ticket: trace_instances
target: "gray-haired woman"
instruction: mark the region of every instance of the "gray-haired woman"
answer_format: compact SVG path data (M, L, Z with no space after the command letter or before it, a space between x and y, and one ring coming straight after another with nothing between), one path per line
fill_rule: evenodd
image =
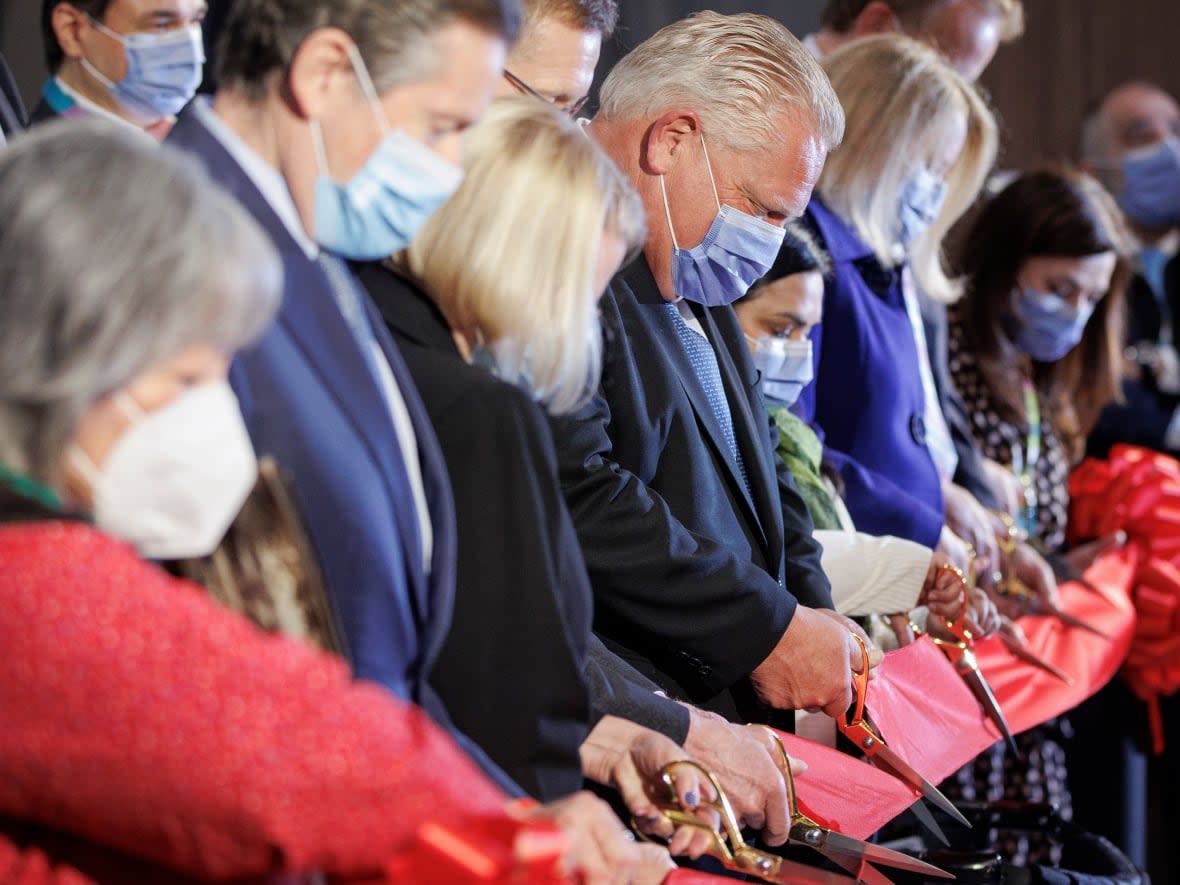
M423 715L374 686L352 683L342 663L284 638L268 636L140 557L194 556L213 549L252 484L255 460L226 376L232 354L260 333L276 311L280 282L278 259L256 225L191 162L104 123L50 124L0 153L0 650L0 834L18 828L20 844L40 842L99 881L168 881L170 872L217 879L314 868L338 875L379 877L392 861L404 881L420 881L404 851L423 827L473 834L478 818L488 843L519 859L563 848L556 833L508 820L504 797Z

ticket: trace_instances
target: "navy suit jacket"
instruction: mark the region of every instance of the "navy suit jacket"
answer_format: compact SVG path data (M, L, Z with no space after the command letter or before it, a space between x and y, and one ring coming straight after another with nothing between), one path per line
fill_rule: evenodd
M826 459L837 469L845 485L844 499L858 529L871 534L900 536L932 548L936 546L944 521L941 482L925 441L925 401L914 334L903 298L899 273L883 271L867 245L816 196L804 217L832 258L832 274L825 282L823 321L813 334L816 377L800 398L800 414L824 433ZM882 277L871 287L865 275Z
M810 519L786 467L778 460L755 369L733 310L693 308L715 351L751 489L748 493L647 263L641 256L615 278L601 302L605 348L601 393L577 415L552 420L561 481L587 563L595 596L595 629L610 648L674 696L691 699L731 717L767 716L755 699L746 677L772 652L794 614L797 601L813 607L831 607L830 588L820 566Z
M167 142L192 153L206 164L213 178L241 203L270 236L282 259L285 281L280 315L256 346L237 356L230 375L257 452L272 455L294 479L295 494L319 557L326 584L342 626L356 676L382 683L400 698L417 703L445 727L451 727L446 711L427 679L449 631L455 588L456 535L453 503L445 464L429 419L401 357L374 306L361 293L373 331L392 370L413 423L434 534L431 574L426 575L415 528L416 515L398 440L383 395L342 313L320 264L310 260L248 176L190 108L183 113ZM507 789L513 786L476 746L457 734L467 751Z

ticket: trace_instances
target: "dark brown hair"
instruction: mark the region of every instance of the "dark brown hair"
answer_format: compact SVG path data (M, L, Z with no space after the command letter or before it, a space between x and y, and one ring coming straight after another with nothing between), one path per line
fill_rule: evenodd
M1119 397L1124 323L1124 294L1130 278L1130 239L1114 200L1092 177L1062 167L1024 173L983 207L967 234L961 264L966 280L966 294L956 309L966 341L979 360L980 370L1004 419L1023 424L1026 420L1020 366L1023 359L1001 325L1010 307L1019 272L1028 259L1039 257L1077 258L1112 252L1118 257L1111 284L1087 324L1080 344L1055 363L1034 363L1033 379L1043 403L1042 408L1074 459L1080 457L1085 437L1106 405Z
M107 11L113 0L44 0L42 8L42 31L46 63L50 73L56 73L64 60L64 55L52 25L52 15L57 6L66 3L96 21L103 23Z
M575 29L589 31L599 34L604 41L612 36L617 26L619 13L617 0L524 0L524 11L527 24L550 18L554 18Z

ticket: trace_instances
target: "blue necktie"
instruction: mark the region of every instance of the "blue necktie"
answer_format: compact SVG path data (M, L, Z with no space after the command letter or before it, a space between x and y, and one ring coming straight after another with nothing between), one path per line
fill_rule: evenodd
M671 318L681 344L689 358L693 371L703 388L747 491L751 491L743 457L738 448L730 409L724 390L716 355L709 340L688 326L675 304L666 304L665 308Z

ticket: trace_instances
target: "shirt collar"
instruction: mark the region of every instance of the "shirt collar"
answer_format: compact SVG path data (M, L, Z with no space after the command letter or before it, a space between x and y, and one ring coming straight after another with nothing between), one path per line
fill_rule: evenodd
M96 116L140 132L145 132L141 127L107 109L102 107L68 85L60 77L54 76L47 80L42 95L53 110L62 116Z
M261 157L251 148L223 121L214 113L207 98L199 97L192 103L192 109L198 119L238 164L274 211L295 241L312 262L318 258L320 249L317 243L308 235L285 180L281 173Z

